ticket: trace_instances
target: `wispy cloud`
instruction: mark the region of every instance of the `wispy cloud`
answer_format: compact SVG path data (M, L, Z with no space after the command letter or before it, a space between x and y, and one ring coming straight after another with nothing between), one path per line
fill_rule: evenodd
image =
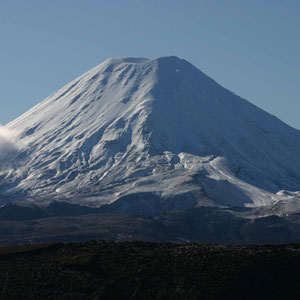
M20 143L16 132L7 129L0 124L0 159L2 159L6 158L19 151L21 147L21 143Z

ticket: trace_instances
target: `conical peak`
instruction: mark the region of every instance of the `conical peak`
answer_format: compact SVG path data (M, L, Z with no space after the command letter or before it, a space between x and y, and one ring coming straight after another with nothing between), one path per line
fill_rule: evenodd
M192 65L186 61L175 56L167 56L165 57L161 57L153 59L151 59L140 57L134 58L136 57L115 58L109 58L96 67L101 67L101 69L104 67L115 67L121 64L150 64L153 66L157 66L157 65L162 67L168 65L178 66L186 64L187 65Z
M180 168L184 171L202 165L202 157L220 156L226 158L240 176L246 176L245 170L250 174L247 180L264 188L275 189L278 185L276 177L287 183L279 186L285 189L296 189L300 176L300 137L298 133L249 103L223 88L187 61L174 56L169 56L150 60L143 58L111 58L76 79L16 120L7 125L6 128L17 132L26 146L20 156L21 168L14 173L9 170L7 177L13 188L20 188L36 195L54 193L73 193L73 190L94 186L99 189L122 182L143 176L154 176L163 172ZM112 189L107 199L112 200L111 196L126 190L129 186ZM191 155L198 158L194 161L184 160ZM214 165L207 170L215 169Z
M124 58L110 58L106 60L89 71L81 76L80 78L85 80L90 78L94 78L102 74L110 75L115 72L118 72L123 69L133 69L141 71L142 75L144 70L147 70L146 74L147 73L152 70L154 72L159 76L159 73L164 74L170 73L170 71L174 72L178 72L180 70L185 70L185 73L194 72L201 72L196 68L188 62L175 56L169 56L165 57L160 57L155 59L141 58L128 57ZM171 80L173 78L168 78Z

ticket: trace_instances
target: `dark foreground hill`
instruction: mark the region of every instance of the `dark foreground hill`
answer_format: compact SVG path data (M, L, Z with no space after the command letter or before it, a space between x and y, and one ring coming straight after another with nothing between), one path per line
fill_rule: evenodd
M40 244L21 246L0 247L0 299L300 299L300 245L262 246L223 246L219 245L148 243L144 242L108 243L100 241L92 241L87 243L67 244Z

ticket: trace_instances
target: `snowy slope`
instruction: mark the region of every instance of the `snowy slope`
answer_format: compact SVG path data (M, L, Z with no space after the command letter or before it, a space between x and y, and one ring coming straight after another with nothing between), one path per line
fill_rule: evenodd
M41 202L51 198L60 198L96 206L113 202L123 210L154 210L193 207L199 205L251 206L269 205L288 198L283 190L294 192L300 191L300 132L222 87L185 60L174 57L165 57L152 60L141 58L109 59L76 79L5 127L6 131L17 132L20 146L18 155L9 166L4 163L0 175L1 183L0 190L2 194L22 194Z

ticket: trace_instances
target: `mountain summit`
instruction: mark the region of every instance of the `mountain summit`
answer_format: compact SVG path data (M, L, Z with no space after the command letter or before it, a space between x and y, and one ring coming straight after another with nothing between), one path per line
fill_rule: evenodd
M17 133L22 146L10 165L2 168L0 175L0 193L8 195L17 194L40 202L59 199L95 206L110 204L121 211L152 212L168 209L179 209L204 205L215 206L253 206L266 205L289 200L299 203L300 177L300 132L222 87L187 61L171 56L152 60L141 58L109 59L79 77L9 124L4 128Z

